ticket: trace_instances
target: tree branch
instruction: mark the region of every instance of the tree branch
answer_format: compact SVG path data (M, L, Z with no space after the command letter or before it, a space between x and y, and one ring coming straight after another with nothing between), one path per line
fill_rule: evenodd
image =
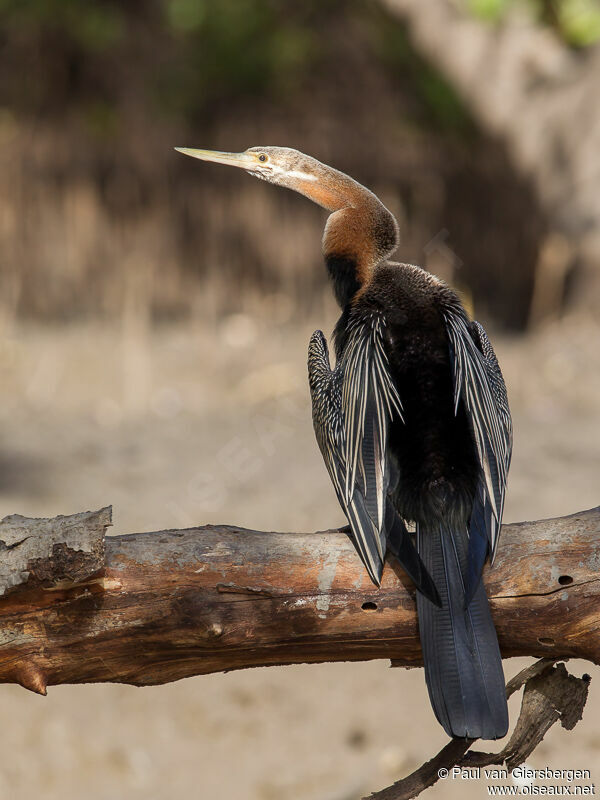
M371 584L347 534L337 531L304 534L249 531L228 525L102 538L110 521L110 509L47 520L31 520L13 515L0 522L0 617L0 682L16 682L43 694L47 685L107 681L143 685L164 683L192 675L264 665L390 658L395 666L421 665L413 586L393 558L388 561L380 590ZM597 546L600 530L600 508L562 518L504 526L496 565L484 575L503 656L579 657L600 663L600 626L597 615L600 593L597 569Z
M380 589L371 584L348 536L340 530L306 534L250 531L230 526L211 526L104 538L111 521L111 508L50 519L28 519L15 514L0 521L0 682L15 682L44 695L48 685L108 681L141 685L160 684L192 675L264 665L391 658L393 667L421 665L413 586L393 558L387 564ZM485 570L484 577L503 656L546 656L507 684L508 695L525 684L521 713L510 741L500 753L467 753L474 740L452 740L439 754L403 780L372 796L373 800L408 800L436 782L445 768L506 763L511 768L523 762L557 720L569 730L581 719L589 678L575 679L556 661L574 656L600 663L600 626L596 611L600 598L600 581L597 574L597 544L600 532L600 507L566 517L503 526L501 547L494 568Z

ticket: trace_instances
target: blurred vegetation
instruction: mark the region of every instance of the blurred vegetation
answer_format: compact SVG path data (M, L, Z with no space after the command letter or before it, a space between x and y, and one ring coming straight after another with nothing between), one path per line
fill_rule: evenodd
M401 257L424 265L468 291L481 313L517 329L526 325L533 271L543 224L532 189L512 172L504 149L477 129L464 105L447 81L414 51L404 29L376 3L359 0L309 0L285 4L270 0L128 0L0 0L0 137L6 182L0 189L0 314L55 319L94 315L109 316L143 306L152 318L180 318L202 307L235 309L252 295L285 294L297 311L311 309L326 284L325 270L319 270L318 209L279 189L268 192L245 177L207 167L204 182L197 167L171 152L174 145L196 145L235 150L254 144L285 144L309 152L350 173L380 193L400 218L403 239ZM526 230L519 224L524 215L531 221ZM517 231L506 241L505 228Z
M467 0L468 8L477 16L490 22L499 23L510 13L516 10L526 13L536 21L545 23L552 27L565 42L574 48L584 48L600 41L600 0Z
M122 101L131 102L133 90L136 102L160 117L199 122L240 97L247 103L258 97L281 103L324 64L327 41L322 34L323 27L340 16L357 15L368 29L375 56L392 72L402 71L413 81L430 121L465 132L469 118L451 86L416 54L401 26L382 23L382 16L372 9L366 13L360 0L306 0L297 4L283 4L270 0L160 0L149 3L132 1L126 4L105 0L0 0L0 37L3 70L0 76L3 103L25 113L62 115L66 107L79 110L92 131L100 135L118 135L119 120L116 111ZM9 64L28 65L26 69L9 69Z

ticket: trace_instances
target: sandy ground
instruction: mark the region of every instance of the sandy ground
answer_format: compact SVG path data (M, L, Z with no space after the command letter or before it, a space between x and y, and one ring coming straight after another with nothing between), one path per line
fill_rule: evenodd
M233 316L217 324L147 332L141 324L121 332L91 327L5 330L0 342L0 512L47 516L114 504L114 534L220 521L265 529L314 530L343 523L312 435L304 366L307 339L316 325L281 326L275 337L249 316ZM0 730L0 797L12 800L120 798L154 800L184 796L215 800L352 800L392 782L432 755L446 740L430 711L421 670L392 670L383 662L271 668L191 679L163 687L141 689L109 685L51 688L45 699L13 686L1 686L3 723ZM507 521L565 514L597 505L600 468L600 330L587 320L566 320L525 340L494 338L509 388L515 424L515 449L505 516ZM585 717L573 733L554 729L529 762L538 767L591 769L591 782L600 781L600 694L594 680ZM428 792L428 798L487 797L487 781L447 780ZM577 674L586 668L598 680L600 671L574 663ZM504 662L509 676L522 664Z

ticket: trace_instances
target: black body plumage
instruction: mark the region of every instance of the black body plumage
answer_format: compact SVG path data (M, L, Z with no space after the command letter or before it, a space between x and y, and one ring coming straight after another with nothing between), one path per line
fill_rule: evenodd
M346 305L335 331L336 368L331 372L323 334L314 334L309 347L309 370L315 431L341 503L347 515L360 554L374 580L379 583L385 550L392 528L409 520L416 524L417 548L405 532L400 560L419 589L417 601L427 684L435 714L449 735L473 738L499 738L506 733L508 722L501 657L485 591L480 578L484 560L494 548L498 532L511 447L510 417L502 373L482 326L469 321L455 293L436 278L416 266L386 262L375 267L369 283ZM376 503L382 499L386 510L378 516Z

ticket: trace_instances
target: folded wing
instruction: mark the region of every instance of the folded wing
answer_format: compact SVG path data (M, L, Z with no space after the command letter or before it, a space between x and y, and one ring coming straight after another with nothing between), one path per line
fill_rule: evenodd
M315 332L310 341L308 363L315 433L339 501L349 521L357 549L373 581L378 585L381 579L388 535L393 550L416 585L436 603L440 600L409 536L388 495L391 471L387 448L389 425L394 416L402 418L401 401L388 370L388 362L383 343L384 322L381 316L373 315L350 324L346 345L335 369L331 371L325 338L320 331Z
M469 563L467 583L467 603L475 590L488 552L493 561L500 531L507 478L512 449L512 423L504 380L495 354L483 327L478 322L468 322L462 311L451 309L445 313L453 371L455 411L463 403L471 424L481 472L469 526Z

